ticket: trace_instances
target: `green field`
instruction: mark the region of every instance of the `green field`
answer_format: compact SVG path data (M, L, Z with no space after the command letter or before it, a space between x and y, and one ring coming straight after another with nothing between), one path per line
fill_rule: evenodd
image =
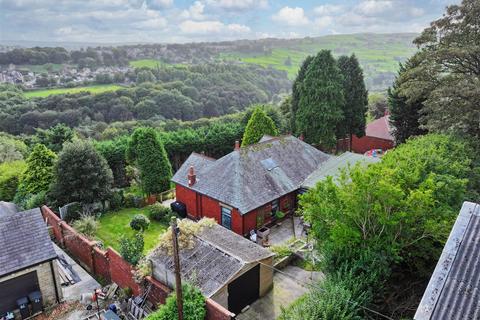
M163 62L159 60L151 59L141 59L139 60L135 60L129 61L129 65L132 67L137 68L147 67L148 68L155 68L158 66L164 65L163 64Z
M25 92L25 96L29 98L36 97L46 97L52 95L58 94L77 93L86 91L91 93L96 94L109 91L114 91L123 88L122 86L113 84L109 84L107 85L95 85L82 87L66 88L58 88L46 89L27 91Z
M411 42L415 36L414 34L385 35L377 34L357 34L353 35L338 35L315 38L296 39L290 41L286 40L278 43L269 50L262 52L243 53L239 52L222 53L219 57L220 59L235 60L273 68L286 71L290 79L294 79L301 64L308 55L313 55L323 49L331 50L334 56L355 54L359 60L364 72L367 86L373 91L385 90L391 83L398 69L399 62L404 61L415 53L416 49ZM289 57L292 64L286 63Z
M147 215L147 210L144 208L140 209L134 208L127 208L114 212L110 212L103 215L99 218L99 227L97 231L97 237L103 241L104 245L113 247L115 250L119 251L119 240L122 235L133 237L135 232L130 226L129 224L134 215L139 214ZM145 253L154 248L158 241L159 236L167 229L167 226L159 222L151 220L151 223L148 229L144 231L144 243L145 241L144 253Z

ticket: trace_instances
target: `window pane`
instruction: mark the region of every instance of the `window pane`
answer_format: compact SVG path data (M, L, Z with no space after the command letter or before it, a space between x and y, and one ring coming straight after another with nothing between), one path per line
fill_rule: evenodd
M227 227L225 228L231 229L231 209L223 207L221 207L221 220L222 226Z

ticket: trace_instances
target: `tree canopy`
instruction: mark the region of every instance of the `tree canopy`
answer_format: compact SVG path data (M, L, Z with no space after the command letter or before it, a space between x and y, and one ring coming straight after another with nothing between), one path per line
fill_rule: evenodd
M42 191L47 191L51 182L53 181L54 177L53 169L57 158L56 154L42 144L36 144L33 148L26 161L26 168L21 181L25 189L28 193L35 194Z
M52 186L51 191L51 196L60 204L66 204L72 202L79 202L85 204L90 204L99 201L106 200L110 194L113 181L112 171L108 166L107 162L94 147L90 141L76 141L65 144L63 149L60 153L54 169L55 181Z
M330 51L326 50L322 50L316 55L308 65L304 80L299 84L300 92L300 97L297 111L295 117L296 128L299 133L303 133L307 142L318 144L324 147L329 148L335 145L336 139L335 133L337 125L343 118L342 108L345 102L343 91L343 78L340 70Z
M153 128L148 128L144 127L135 130L129 140L127 150L127 158L139 168L140 172L140 178L143 191L147 194L153 194L162 192L170 189L170 180L172 176L172 169L166 152L164 146L157 133Z
M253 112L246 126L242 141L242 146L247 146L259 142L261 138L265 135L269 135L274 136L278 135L278 130L276 127L274 122L266 113L261 107L256 107Z

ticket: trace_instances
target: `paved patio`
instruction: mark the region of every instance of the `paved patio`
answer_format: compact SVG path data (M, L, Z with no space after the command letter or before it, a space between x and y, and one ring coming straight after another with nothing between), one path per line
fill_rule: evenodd
M274 285L273 289L265 296L253 303L248 310L238 315L235 319L242 320L272 320L277 318L281 313L281 307L286 307L304 294L309 290L308 285L311 284L316 283L323 278L323 274L320 272L309 272L295 266L288 266L280 272L276 272L273 279Z
M304 238L306 233L302 232L303 228L302 223L300 218L295 216L294 218L295 230L295 235L293 231L294 229L292 225L292 218L287 218L286 220L282 221L280 225L276 225L270 228L271 230L269 237L269 241L270 245L279 245L283 244L295 236L298 238Z

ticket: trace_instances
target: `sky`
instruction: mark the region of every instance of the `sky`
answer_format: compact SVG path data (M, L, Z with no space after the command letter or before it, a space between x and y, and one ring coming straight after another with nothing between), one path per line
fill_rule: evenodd
M14 40L63 42L136 43L140 42L175 43L245 39L256 39L269 37L286 38L370 32L381 33L408 32L421 32L429 23L442 15L446 6L460 0L343 0L301 1L279 0L98 0L0 0L0 41Z

